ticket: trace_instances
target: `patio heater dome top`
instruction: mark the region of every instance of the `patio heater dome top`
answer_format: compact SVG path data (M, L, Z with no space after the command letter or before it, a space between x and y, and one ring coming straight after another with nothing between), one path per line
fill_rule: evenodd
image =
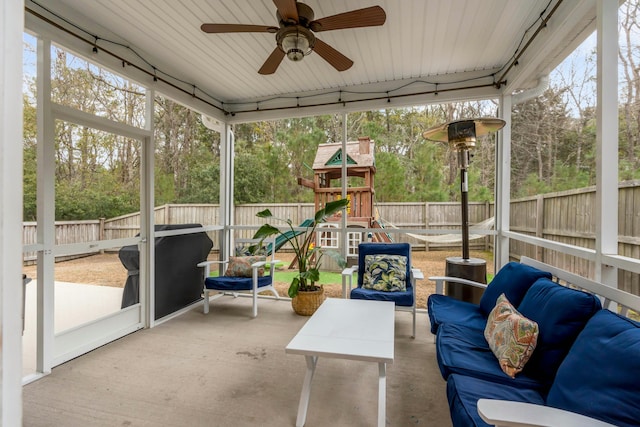
M444 142L453 144L457 150L469 149L475 147L476 142L476 138L498 130L505 126L506 122L502 119L487 117L468 119L456 120L433 127L423 133L423 138L438 142Z

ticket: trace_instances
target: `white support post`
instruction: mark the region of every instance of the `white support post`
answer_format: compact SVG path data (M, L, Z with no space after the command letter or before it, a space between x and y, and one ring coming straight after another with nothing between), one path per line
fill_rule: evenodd
M155 266L155 215L154 211L155 199L154 173L155 155L155 150L153 137L146 137L141 142L142 160L140 186L140 213L141 211L139 254L140 273L139 278L139 299L142 309L142 322L146 328L153 327L155 322L155 269L151 267ZM154 124L154 106L155 90L149 87L146 92L145 119L145 129L150 131L153 136Z
M618 253L618 215L611 215L612 209L618 206L618 79L617 57L618 49L618 3L605 0L598 0L597 5L597 97L596 118L597 122L596 139L596 250L595 280L605 283L610 286L617 287L617 268L602 263L602 255L614 255Z
M231 125L225 124L220 136L220 151L221 155L220 180L220 194L219 199L220 213L220 221L223 228L219 239L220 249L220 259L226 259L231 253L232 244L231 239L232 235L229 227L234 225L234 162L235 140Z
M22 149L22 43L24 11L23 1L1 2L0 9L0 202L2 206L0 213L0 418L0 424L6 426L18 426L22 424L22 326L23 288L21 272L22 250L22 175L23 156Z
M341 185L341 192L342 198L346 198L347 194L347 140L348 136L347 132L348 114L345 112L342 117L343 125L342 146ZM345 208L341 217L341 234L340 234L342 242L341 256L346 260L348 255L348 247L349 243L347 229L347 212Z
M38 37L37 48L37 182L37 242L43 248L38 252L37 269L37 343L36 372L46 374L51 372L53 362L54 324L54 300L55 296L54 281L54 271L55 257L53 251L55 243L55 128L52 109L51 98L51 40Z
M510 190L511 168L511 119L512 99L511 95L506 94L501 97L500 104L501 118L507 123L498 134L498 142L496 148L496 169L495 192L495 227L497 234L495 237L494 260L494 271L498 271L503 266L509 262L509 238L504 235L504 232L510 230Z

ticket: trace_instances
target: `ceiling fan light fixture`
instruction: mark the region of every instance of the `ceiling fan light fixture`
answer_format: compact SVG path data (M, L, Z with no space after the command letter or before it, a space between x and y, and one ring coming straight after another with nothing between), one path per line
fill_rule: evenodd
M279 46L286 55L289 60L296 62L300 61L307 55L311 53L315 42L315 36L307 29L301 26L297 25L295 26L287 27L278 34L277 41Z

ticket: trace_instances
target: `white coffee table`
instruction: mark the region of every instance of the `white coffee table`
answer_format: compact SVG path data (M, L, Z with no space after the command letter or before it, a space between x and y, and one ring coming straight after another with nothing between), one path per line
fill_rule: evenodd
M378 414L378 426L385 426L386 396L386 364L394 361L394 303L386 301L372 301L328 298L319 308L290 342L285 349L286 353L305 355L307 369L302 389L296 423L296 427L302 427L305 423L311 388L311 383L319 356L374 362L379 365Z

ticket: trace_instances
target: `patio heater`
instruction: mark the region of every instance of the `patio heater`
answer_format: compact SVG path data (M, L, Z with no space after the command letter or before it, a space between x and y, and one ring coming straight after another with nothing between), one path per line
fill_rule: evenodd
M470 258L469 253L468 188L468 169L471 158L471 150L476 146L477 138L500 129L505 125L505 121L495 118L477 118L453 121L431 128L423 133L424 138L438 142L443 142L451 144L457 153L458 165L460 172L462 253L462 257L449 257L446 261L446 276L457 277L472 280L477 282L486 283L486 261L478 258ZM461 300L475 303L479 303L482 293L482 289L455 283L447 283L445 288L447 294Z

